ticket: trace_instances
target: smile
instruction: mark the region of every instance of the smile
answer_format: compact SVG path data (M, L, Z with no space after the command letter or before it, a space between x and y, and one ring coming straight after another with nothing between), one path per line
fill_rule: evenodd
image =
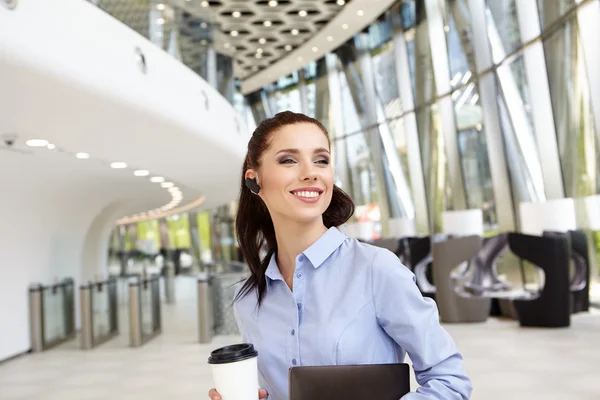
M323 192L321 189L315 188L305 188L297 190L289 192L295 197L300 200L304 202L311 203L318 201L320 197Z

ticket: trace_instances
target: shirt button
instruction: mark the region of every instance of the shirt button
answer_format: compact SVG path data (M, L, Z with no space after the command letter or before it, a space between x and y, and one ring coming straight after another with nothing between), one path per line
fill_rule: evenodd
M297 275L297 278L301 278L302 274L301 273L297 273L296 277Z
M303 255L299 255L297 259L299 261L297 262L302 262L304 261L304 257Z
M295 335L295 330L293 329L292 328L291 333L292 336Z
M294 359L293 358L292 363L294 366L297 365L297 361L298 360Z
M297 304L298 309L301 309L302 308L302 304L300 303Z

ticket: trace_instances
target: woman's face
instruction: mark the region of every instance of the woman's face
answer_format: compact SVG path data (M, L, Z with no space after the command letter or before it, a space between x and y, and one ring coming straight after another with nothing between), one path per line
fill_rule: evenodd
M309 222L321 218L331 202L334 183L334 175L331 163L328 138L318 126L310 123L299 123L285 126L271 135L269 148L262 154L261 165L258 171L258 182L261 187L259 194L265 203L273 219L287 219L299 222ZM245 177L256 178L256 173L252 170L248 170Z

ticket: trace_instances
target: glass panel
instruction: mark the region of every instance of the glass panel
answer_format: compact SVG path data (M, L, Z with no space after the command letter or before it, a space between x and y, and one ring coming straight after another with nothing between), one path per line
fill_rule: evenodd
M447 45L449 56L449 61L451 81L450 82L453 88L467 84L472 77L473 73L476 69L472 44L472 32L470 22L471 18L466 0L446 0L444 10L446 23L447 39Z
M93 330L93 339L96 340L105 336L110 332L110 315L109 294L108 287L104 285L95 285L92 289L92 295L93 313L92 318Z
M495 230L497 225L494 202L494 196L483 124L482 111L479 99L478 87L476 82L472 82L472 71L476 71L472 43L472 33L470 23L471 18L466 0L446 0L444 10L446 25L451 81L451 86L460 88L452 93L452 99L454 104L458 141L464 183L469 208L479 208L483 210L484 225L486 230Z
M140 283L141 310L142 335L151 335L154 331L154 324L152 300L152 293L150 285L148 281Z
M281 90L277 90L273 92L268 94L269 101L271 110L273 115L280 112L285 111L292 111L298 113L302 112L300 93L296 84L292 87Z
M44 318L44 342L50 344L67 337L67 331L65 309L65 300L64 292L60 286L54 286L43 289L43 304L44 308L43 312Z
M598 190L597 181L600 171L599 153L594 127L594 121L591 105L589 83L576 20L574 16L544 40L544 48L546 56L549 83L566 194L567 197L578 197L596 194Z
M445 154L445 144L440 117L437 105L433 105L420 108L416 112L417 125L418 129L426 193L428 201L429 214L431 226L433 232L441 232L442 228L442 212L448 209L452 209L449 182L447 178L447 162Z
M431 102L435 96L435 84L429 39L428 26L428 22L425 16L425 8L423 0L416 0L415 10L417 17L417 23L416 27L405 32L405 38L414 99L416 107L425 103Z
M397 118L402 115L402 105L398 90L395 67L393 42L388 42L373 52L372 58L375 86L378 99L381 103L383 113L378 113L378 122L389 119Z
M488 34L492 51L493 60L496 64L501 61L509 54L518 49L521 45L516 5L516 0L486 0L486 18Z
M371 159L371 155L363 133L361 132L346 137L345 140L347 160L350 176L351 192L349 193L357 206L373 204L378 202L377 193L377 184L373 165Z
M398 153L402 170L406 172L406 177L408 186L410 187L410 179L408 158L406 140L406 133L404 127L404 122L403 118L391 120L388 124L396 150Z
M545 201L545 193L540 161L537 148L532 120L528 86L522 54L518 52L516 56L499 66L497 70L497 80L499 91L500 117L502 126L513 187L516 192L516 198L520 201Z
M575 0L538 0L538 5L541 25L544 30L546 28L562 16L566 14L567 11L575 5Z

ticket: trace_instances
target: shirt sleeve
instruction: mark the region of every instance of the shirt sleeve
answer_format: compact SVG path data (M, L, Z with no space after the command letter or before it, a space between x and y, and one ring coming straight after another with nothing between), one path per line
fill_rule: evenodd
M377 319L380 325L399 346L406 351L412 361L417 381L420 386L416 391L404 396L402 400L416 400L435 399L456 400L469 399L472 391L471 381L465 373L463 359L447 331L440 325L437 307L432 299L424 298L417 287L414 274L400 262L392 252L379 248L373 262L372 280L374 301Z

